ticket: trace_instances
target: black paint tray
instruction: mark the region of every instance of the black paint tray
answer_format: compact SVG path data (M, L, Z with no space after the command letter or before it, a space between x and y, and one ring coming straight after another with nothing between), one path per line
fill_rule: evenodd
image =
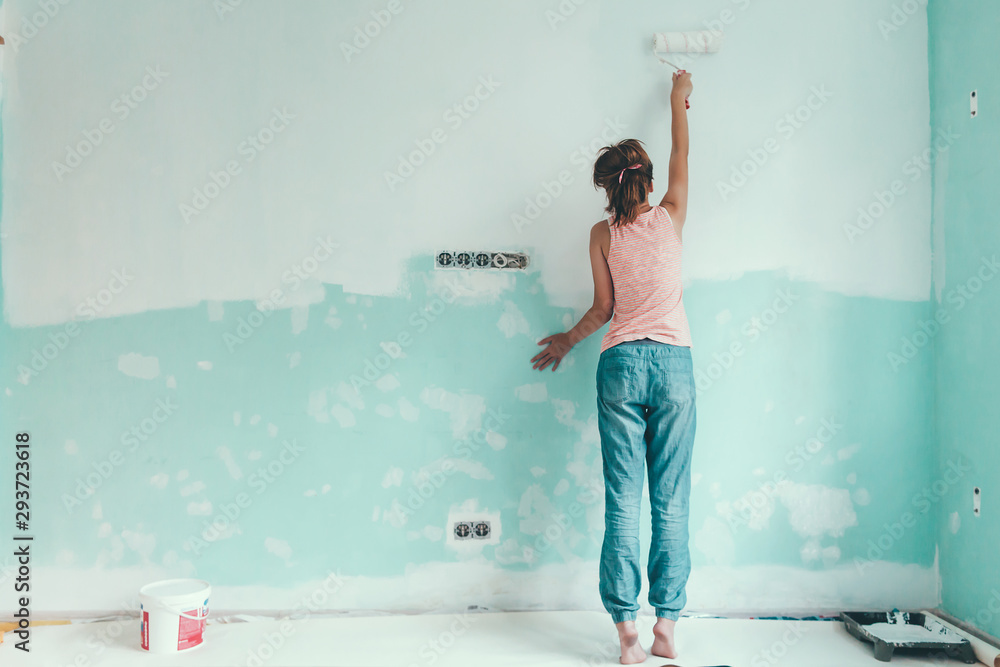
M971 664L977 662L972 646L968 640L921 613L879 612L841 612L840 617L849 633L860 640L874 644L874 656L878 661L889 662L895 649L911 649L942 652L948 656ZM873 625L886 623L900 626L914 626L927 628L928 641L913 641L908 638L882 638L877 630L873 632ZM961 639L961 641L934 641L935 636ZM901 627L902 633L893 633L899 635L905 634L905 629Z

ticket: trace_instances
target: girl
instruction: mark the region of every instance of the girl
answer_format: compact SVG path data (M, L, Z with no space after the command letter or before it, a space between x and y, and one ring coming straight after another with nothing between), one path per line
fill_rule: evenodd
M649 602L657 611L652 654L675 659L674 626L686 602L685 586L689 575L688 522L691 456L696 424L695 395L690 334L682 302L681 265L681 235L686 216L688 181L688 132L685 100L693 90L689 72L676 72L671 93L672 147L669 164L669 187L659 206L650 206L647 199L653 190L653 164L639 141L631 139L603 148L595 163L594 186L606 189L609 218L592 227L589 247L595 287L594 305L573 329L541 340L548 346L531 360L539 371L552 364L553 372L571 347L611 321L602 343L597 372L598 425L601 439L605 490L605 530L600 563L600 590L603 602L618 630L622 664L642 663L646 658L635 627L641 578L639 559L639 517L644 465L648 468L653 535L648 560Z

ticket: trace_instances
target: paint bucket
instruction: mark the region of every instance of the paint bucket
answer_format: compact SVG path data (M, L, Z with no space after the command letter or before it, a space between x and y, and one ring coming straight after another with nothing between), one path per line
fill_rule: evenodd
M140 588L141 648L152 653L172 653L196 647L202 643L211 588L207 581L195 579L172 579L152 583Z

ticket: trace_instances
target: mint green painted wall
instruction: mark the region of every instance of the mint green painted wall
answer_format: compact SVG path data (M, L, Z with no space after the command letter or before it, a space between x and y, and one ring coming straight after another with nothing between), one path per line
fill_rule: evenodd
M442 525L452 504L470 497L500 511L505 537L523 546L542 546L537 535L519 532L519 503L525 489L535 483L553 500L553 513L568 512L582 490L574 483L564 496L552 495L571 458L599 473L599 448L579 445L580 433L556 420L552 400L568 401L582 423L593 418L598 339L594 336L572 352L574 364L542 377L527 364L535 348L526 335L510 341L494 326L505 305L450 305L423 331L409 322L435 296L417 293L412 300L359 298L352 304L333 289L328 300L312 308L317 323L333 306L344 324L335 330L320 323L293 337L287 312L278 312L232 353L222 338L253 310L252 304L228 303L222 321L209 322L204 307L82 323L78 335L26 386L10 381L13 394L3 399L3 421L10 430L29 430L35 441L34 475L38 564L113 567L169 566L188 559L214 585L287 585L317 577L334 564L344 575L397 576L414 564L457 560L440 540L414 539L407 531ZM779 504L766 530L733 523L731 551L693 548L695 565L785 565L821 570L840 564L864 573L869 559L932 566L934 523L914 499L933 482L929 349L895 372L886 356L926 313L926 305L839 296L770 275L755 274L733 282L695 285L687 294L699 375L713 372L714 357L741 341L746 352L701 393L691 528L694 536L721 501L733 501L783 471L793 482L867 491L871 501L856 505L857 521L838 540L818 529L818 548L839 547L840 554L802 563L803 536L790 525L788 509ZM437 385L457 394L482 395L486 408L507 417L496 429L509 443L499 452L473 438L465 441L473 459L493 472L490 480L454 473L421 507L417 502L404 530L372 517L373 509L411 498L411 472L447 454L465 455L455 444L448 414L424 406L420 392ZM362 384L356 425L344 429L334 418L322 424L308 414L310 394L365 371L365 361L380 353L377 343L406 330L414 334L412 345L390 367L400 386L388 392ZM4 329L3 377L11 378L64 327ZM504 300L515 304L539 330L558 327L567 311L549 306L529 273ZM212 544L199 555L184 547L243 490L254 500L239 512L240 534ZM572 522L581 539L563 549L540 548L536 564L598 558L600 536L580 516ZM304 450L260 495L251 475L279 455L284 439L294 439ZM123 350L159 358L161 375L153 381L127 377L116 369ZM175 411L132 452L122 434L152 416L161 400ZM79 481L110 461L115 449L123 458L90 498L74 501ZM773 305L779 290L797 299L765 332L750 323ZM375 414L377 403L398 407L400 397L421 408L416 422ZM513 387L545 381L549 400L536 404L516 400ZM120 534L155 535L155 543L115 552L114 540ZM261 546L269 536L286 540L293 550L288 566ZM245 477L234 480L215 452L229 446ZM919 518L899 539L887 530L907 511ZM401 487L382 488L389 466L407 471ZM415 282L426 276L431 257L421 257L409 268ZM810 444L825 420L834 426L823 448ZM190 502L212 502L210 516L190 516ZM182 487L204 480L207 490L182 496ZM715 315L728 306L732 322L720 325ZM160 489L149 482L165 472L170 480ZM195 366L200 359L214 359L211 372ZM298 351L302 362L290 369L288 357ZM529 471L536 466L548 471L536 479ZM270 423L278 427L276 438L265 432ZM341 400L329 392L328 408ZM871 548L888 534L881 551ZM862 445L849 459L843 452Z
M330 279L316 302L274 312L239 346L226 345L256 306L204 286L238 286L290 234L312 241L299 219L338 235L358 227L315 210L367 211L372 201L385 202L386 229L365 227L344 249L350 279L368 289L384 247L414 228L455 225L464 244L496 237L525 199L621 107L630 132L662 145L668 127L645 91L664 82L663 70L639 70L649 32L664 29L662 3L584 3L574 21L552 30L537 4L521 3L517 12L463 16L464 26L491 25L492 40L465 45L479 74L498 63L511 70L503 114L486 109L408 189L389 197L381 173L467 86L405 78L413 105L394 115L388 99L371 127L342 106L333 130L313 117L283 153L271 153L286 169L311 166L311 179L271 190L269 178L287 177L274 163L233 186L236 213L223 202L210 211L203 244L239 249L203 262L181 253L175 205L146 207L159 192L183 193L232 149L231 123L251 132L260 121L257 107L232 121L244 102L269 97L257 74L309 110L340 83L397 75L416 48L450 43L422 36L440 28L442 11L405 10L417 26L384 36L352 70L341 64L334 38L299 63L303 82L269 70L264 56L249 84L206 75L201 51L176 49L177 32L219 55L216 66L248 75L240 47L280 21L249 2L222 22L203 4L172 15L173 33L152 18L165 5L129 3L116 29L113 5L67 5L54 24L24 47L22 71L5 64L5 143L11 118L18 122L17 155L38 161L36 171L4 157L4 223L30 222L34 204L80 206L80 217L40 214L36 233L2 237L5 321L0 326L0 438L29 430L36 443L33 484L39 585L45 594L36 610L108 608L135 591L124 577L197 576L211 580L227 608L226 588L287 589L339 570L344 576L415 581L432 566L483 562L508 575L595 562L600 550L600 501L586 500L601 471L593 389L600 334L581 344L556 374L531 371L535 341L575 321L562 284L580 280L580 307L589 300L586 231L602 206L584 177L523 236L503 239L535 260L529 271L446 304L429 252L410 250L402 269L406 289L394 295L363 296ZM912 605L936 605L936 505L933 483L942 474L933 445L933 352L931 346L906 347L933 310L923 296L922 233L921 202L930 189L921 183L854 246L844 240L843 228L926 142L911 143L908 131L925 123L926 90L904 86L901 96L841 65L834 51L823 65L837 96L759 175L726 206L713 196L720 180L824 79L753 37L760 26L777 25L782 36L823 23L790 2L742 15L726 60L705 61L704 116L692 116L702 178L686 237L693 282L685 293L701 390L691 524L694 579L729 571L744 582L739 596L727 582L691 598L694 605L754 609L894 606L905 582ZM66 48L96 82L113 89L136 75L108 40L90 46L77 35L117 30L122 43L145 50L142 65L174 53L181 91L155 98L129 124L64 187L34 201L9 183L38 187L67 139L24 117L34 103L75 136L107 108L108 90L92 94L87 114L52 104L39 80L50 69L27 48ZM126 261L157 248L164 262L127 262L145 301L115 303L110 317L47 326L11 324L74 310L78 284L119 266L100 253L125 238ZM925 28L915 17L901 34L881 36L877 20L891 13L891 3L855 2L856 15L830 8L839 25L820 37L884 49L886 67L913 59ZM470 558L442 538L449 513L470 500L500 516L501 542ZM347 33L371 8L298 4L280 41L267 42L268 58L287 57L313 10ZM468 453L466 472L455 472L403 521L393 508L407 504L422 468ZM528 166L508 143L544 102L556 117ZM479 602L520 609L553 604L545 589L499 582ZM192 541L243 492L251 501L239 510L238 530L196 554ZM344 390L404 331L412 340L384 372L395 381ZM246 96L196 127L185 120L212 89L230 85ZM110 573L125 582L112 591L44 589L68 573L80 582ZM566 605L595 607L596 578L577 582L568 575L549 588L566 587ZM92 235L81 221L102 222L123 209L135 214L133 231ZM568 66L526 83L515 78L569 54L585 54L590 70ZM35 238L62 244L41 273L22 260ZM271 483L253 475L281 455L286 439L303 449ZM118 365L130 353L158 359L149 380L125 375ZM122 167L132 155L178 179L146 190L146 172ZM367 162L362 170L316 148L334 140L346 142ZM170 162L196 131L205 131L201 163ZM744 2L717 3L700 15L687 8L674 19L688 28ZM72 501L80 481L111 465L92 497ZM52 89L90 90L86 79L56 69ZM484 188L495 190L496 217L470 220L468 212L482 206ZM780 71L764 96L752 53ZM183 263L190 293L161 278L172 263ZM520 22L537 52L509 51ZM886 150L857 165L871 138L885 134ZM857 99L912 114L901 120L857 105ZM734 138L733 99L746 107L740 120L752 129ZM313 86L319 55L331 58L329 80ZM125 432L145 424L149 435L135 447ZM770 479L786 482L777 498L760 491ZM546 393L530 401L519 388L540 383ZM494 431L507 446L481 442L482 428ZM733 506L742 499L762 504L742 516ZM607 50L609 32L634 51ZM34 308L29 281L35 281L46 305ZM559 105L528 84L560 91ZM0 467L12 469L11 448L1 447ZM67 272L61 262L80 263L87 276ZM391 148L372 158L368 151L384 139ZM552 547L538 536L558 525ZM16 308L6 298L13 285L20 296ZM790 575L812 577L806 591ZM22 217L8 218L12 196Z
M952 127L963 137L934 169L935 219L942 305L956 311L960 302L964 307L937 333L934 344L937 364L936 407L940 462L963 459L972 469L941 505L941 572L944 610L995 636L1000 636L1000 448L998 444L1000 380L1000 353L996 344L1000 321L1000 280L996 279L1000 254L1000 187L1000 106L997 101L1000 84L1000 44L993 37L1000 29L1000 5L987 1L960 2L933 0L929 3L932 110L934 128ZM976 519L972 513L973 487L982 488L982 515ZM981 98L978 117L971 119L969 96L975 88Z

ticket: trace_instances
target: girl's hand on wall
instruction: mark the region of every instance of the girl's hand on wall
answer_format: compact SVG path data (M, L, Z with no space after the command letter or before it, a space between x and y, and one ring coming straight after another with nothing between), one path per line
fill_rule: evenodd
M548 343L548 347L537 355L532 358L533 368L539 370L543 370L548 366L554 362L553 371L557 369L559 364L564 356L573 348L567 333L560 333L548 337L538 342L541 345Z

